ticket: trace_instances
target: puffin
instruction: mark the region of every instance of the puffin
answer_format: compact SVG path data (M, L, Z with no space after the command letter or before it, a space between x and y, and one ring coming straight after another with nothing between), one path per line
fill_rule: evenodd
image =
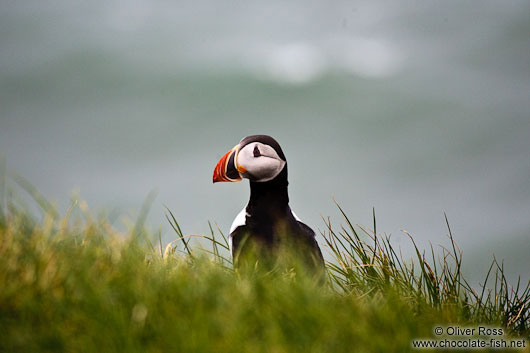
M284 153L278 142L270 136L264 135L252 135L243 138L238 144L220 158L213 171L213 183L222 182L237 182L248 178L250 186L250 198L246 206L236 217L231 226L229 236L229 246L233 260L234 268L240 268L242 263L247 262L251 254L254 260L270 263L277 262L281 250L287 247L289 251L285 253L296 256L310 273L321 275L324 271L325 267L324 259L315 237L315 232L298 218L289 205L287 161Z

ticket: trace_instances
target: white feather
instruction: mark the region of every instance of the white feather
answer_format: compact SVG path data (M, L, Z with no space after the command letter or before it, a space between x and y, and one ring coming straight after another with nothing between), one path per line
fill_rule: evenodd
M232 251L232 244L233 240L232 239L232 233L240 226L242 226L246 224L246 219L247 215L246 208L245 206L239 213L234 220L231 226L230 230L229 239L228 238L230 252L233 256Z
M295 212L291 210L291 212L294 217L297 221L302 222L302 220L297 216Z

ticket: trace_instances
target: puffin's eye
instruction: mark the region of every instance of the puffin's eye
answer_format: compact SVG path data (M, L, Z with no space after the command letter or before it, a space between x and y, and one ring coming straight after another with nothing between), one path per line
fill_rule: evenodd
M258 157L262 155L261 154L257 145L255 145L253 152L254 157Z

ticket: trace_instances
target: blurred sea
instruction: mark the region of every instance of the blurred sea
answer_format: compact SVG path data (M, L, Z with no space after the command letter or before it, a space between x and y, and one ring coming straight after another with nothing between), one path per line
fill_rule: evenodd
M530 1L459 0L345 1L190 2L133 0L125 1L4 1L0 5L0 152L6 157L8 168L25 176L64 212L75 189L93 210L137 210L151 189L159 191L148 221L155 229L162 225L165 242L173 239L164 216L163 203L175 213L185 233L207 233L209 219L226 231L249 197L246 183L213 185L211 179L216 160L248 134L263 133L276 137L285 151L289 165L291 206L313 229L324 228L320 215L331 216L336 225L341 220L332 200L333 195L355 222L370 228L372 206L376 209L379 231L391 233L396 244L405 247L409 240L399 232L403 228L415 235L421 247L447 243L443 211L447 213L454 235L464 251L467 269L473 279L482 277L493 254L504 259L507 272L530 278Z

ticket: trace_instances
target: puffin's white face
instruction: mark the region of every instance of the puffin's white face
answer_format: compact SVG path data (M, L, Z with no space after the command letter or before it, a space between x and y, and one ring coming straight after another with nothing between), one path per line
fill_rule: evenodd
M235 158L235 162L236 168L242 177L247 178L253 181L264 182L272 180L282 171L285 166L286 162L280 158L277 152L269 145L258 142L254 142L246 145L237 152Z
M286 162L280 147L276 141L269 136L261 135L253 135L245 138L221 158L214 169L213 182L234 182L242 180L243 177L256 182L266 182L272 180L278 176L286 166Z

